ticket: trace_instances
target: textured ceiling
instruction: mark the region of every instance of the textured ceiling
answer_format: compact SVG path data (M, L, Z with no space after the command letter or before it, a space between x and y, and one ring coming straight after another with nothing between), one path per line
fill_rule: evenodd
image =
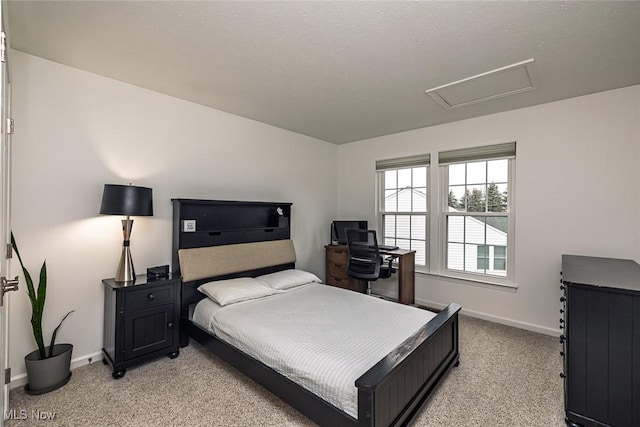
M483 2L326 2L102 1L21 1L8 1L10 47L23 52L337 144L623 87L640 84L640 2ZM534 58L540 85L537 90L452 110L445 110L423 91L524 60Z

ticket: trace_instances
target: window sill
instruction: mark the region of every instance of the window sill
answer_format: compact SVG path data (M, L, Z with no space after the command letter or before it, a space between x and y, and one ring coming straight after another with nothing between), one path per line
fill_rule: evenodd
M421 270L416 269L416 273L424 276L431 277L435 279L458 284L477 286L486 288L506 291L511 292L516 292L518 288L516 284L496 281L489 279L482 280L478 279L474 279L452 275Z

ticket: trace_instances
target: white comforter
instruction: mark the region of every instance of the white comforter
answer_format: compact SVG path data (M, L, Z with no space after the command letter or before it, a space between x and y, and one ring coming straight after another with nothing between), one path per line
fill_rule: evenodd
M228 343L257 359L357 419L357 391L354 381L436 315L431 312L320 284L308 284L268 297L221 307L209 299L202 300L195 309L193 321Z

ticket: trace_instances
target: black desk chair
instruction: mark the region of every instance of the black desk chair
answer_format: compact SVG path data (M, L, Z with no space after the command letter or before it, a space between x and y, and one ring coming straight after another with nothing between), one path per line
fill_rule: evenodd
M350 229L346 230L348 249L349 253L347 269L347 274L352 277L367 281L367 294L371 294L370 282L382 278L389 278L395 271L392 264L394 257L389 257L384 260L389 264L383 264L383 259L379 251L375 230Z

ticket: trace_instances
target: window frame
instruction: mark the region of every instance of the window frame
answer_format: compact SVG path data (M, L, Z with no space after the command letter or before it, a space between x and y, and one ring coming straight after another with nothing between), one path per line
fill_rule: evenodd
M380 236L380 243L384 241L384 223L386 215L424 215L426 224L425 231L425 265L415 263L415 272L428 275L455 283L470 284L482 286L498 286L516 289L515 277L515 264L516 240L515 231L516 217L515 213L516 193L516 141L489 145L478 145L467 148L429 153L416 156L376 161L375 199L375 208L376 226ZM507 239L505 255L506 276L446 269L447 255L447 219L452 214L462 216L507 216ZM456 164L498 160L508 160L507 185L508 194L506 212L448 212L449 178L449 165ZM423 165L427 170L427 189L426 212L386 212L384 208L385 197L384 170L395 169L404 169ZM490 249L487 259L488 267L495 267L495 254Z
M415 265L416 271L429 270L430 256L430 205L432 197L430 193L434 190L431 184L431 166L429 162L423 162L409 165L400 165L396 167L389 167L376 171L376 218L379 244L385 244L385 217L388 215L403 216L407 216L411 217L416 216L424 217L425 223L425 234L422 239L425 245L425 264L418 264L417 259ZM385 206L385 172L392 170L411 169L418 167L426 167L426 211L386 211ZM412 240L421 240L419 239L409 239ZM398 239L396 232L396 240ZM411 188L417 188L412 186Z
M431 252L435 255L431 260L431 265L437 267L430 270L431 274L463 280L503 286L515 288L515 204L515 157L491 157L484 158L477 158L466 161L454 162L444 165L438 165L439 196L438 201L438 228L437 233L432 233L433 239L430 243L438 250ZM456 270L447 268L447 219L451 216L482 216L487 217L492 216L507 217L507 223L506 276L501 276L489 274ZM508 193L506 214L501 212L448 212L449 176L449 165L482 161L500 160L505 158L508 162Z

